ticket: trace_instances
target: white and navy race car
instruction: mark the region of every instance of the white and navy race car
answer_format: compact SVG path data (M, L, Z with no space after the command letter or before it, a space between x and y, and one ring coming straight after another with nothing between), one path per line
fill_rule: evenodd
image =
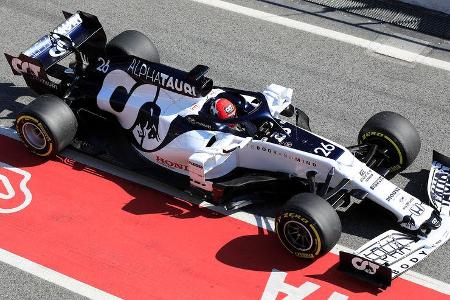
M341 253L340 268L384 286L390 285L391 280L410 268L450 238L450 167L450 159L435 152L428 187L429 199L418 199L396 186L388 180L409 166L415 160L420 148L420 139L416 130L408 120L394 112L380 112L369 119L360 130L357 146L345 147L311 132L307 115L291 104L293 90L272 83L261 93L214 86L212 80L206 77L207 67L199 65L187 72L161 64L157 49L145 35L136 31L125 31L108 42L101 25L95 16L83 12L65 13L65 21L18 56L5 55L15 75L22 75L30 88L41 94L16 117L16 129L25 145L35 154L50 158L69 145L90 154L169 182L178 187L192 191L214 204L234 209L264 201L280 201L280 209L275 220L277 235L285 248L299 258L316 258L330 251L337 243L341 234L341 223L336 210L344 211L355 201L368 199L386 208L403 228L403 232L392 230L384 233L352 253ZM212 106L218 98L228 99L236 107L237 116L222 120L212 113ZM67 57L75 59L67 65L63 64ZM284 120L281 116L295 119L292 123Z

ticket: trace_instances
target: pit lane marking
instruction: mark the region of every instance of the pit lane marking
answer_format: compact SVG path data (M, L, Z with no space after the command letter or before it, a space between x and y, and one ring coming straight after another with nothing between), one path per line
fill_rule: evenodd
M26 207L30 204L32 199L32 195L30 191L27 186L28 181L31 179L31 174L26 171L12 166L0 161L0 169L6 169L10 171L14 172L23 176L23 178L19 184L20 190L23 194L24 198L23 202L19 205L15 207L6 209L7 208L0 208L0 214L6 214L18 212ZM0 174L0 180L6 189L7 193L8 194L0 193L0 200L11 200L16 194L16 193L9 180L5 175Z
M450 62L445 61L421 55L417 53L388 45L347 34L322 27L287 18L273 14L250 8L219 0L189 0L191 1L225 10L269 22L285 26L294 29L314 34L370 50L374 52L412 63L417 63L436 68L450 71Z
M88 299L109 300L115 300L122 299L100 290L96 288L77 280L60 273L22 257L0 248L0 261L38 277L52 283L67 289L78 294L90 298Z
M89 166L110 174L164 193L174 197L179 198L200 206L255 226L267 230L274 231L274 222L273 218L264 217L241 211L232 212L228 211L221 207L215 206L209 203L190 196L183 192L175 189L169 185L156 180L107 163L73 150L65 149L62 154L67 157ZM450 296L450 284L441 281L419 273L409 270L399 277L414 283L434 290ZM20 140L17 134L13 129L0 126L0 134L19 141ZM352 252L353 249L338 244L329 252L338 255L340 251ZM44 276L30 272L34 275L59 285L58 283L49 280ZM0 250L0 261L5 261L2 255ZM79 294L79 290L71 290ZM121 299L119 298L108 298L111 299Z

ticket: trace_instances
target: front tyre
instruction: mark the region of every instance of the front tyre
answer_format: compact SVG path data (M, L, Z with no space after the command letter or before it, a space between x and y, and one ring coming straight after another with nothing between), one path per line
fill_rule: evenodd
M384 111L376 114L369 119L360 130L358 137L358 144L374 144L381 148L386 150L386 157L385 166L394 174L395 174L411 165L417 156L421 146L421 141L418 132L412 123L407 119L399 114L388 111Z
M330 251L337 243L340 237L342 229L340 219L333 207L326 201L318 195L310 193L301 193L293 197L282 207L275 220L275 230L280 241L287 250L299 258L307 258L314 259Z
M39 156L46 157L51 157L55 155L71 143L77 131L77 121L75 116L71 109L64 101L57 97L52 95L44 95L38 97L30 104L25 107L17 116L15 124L16 129L22 141L31 152Z

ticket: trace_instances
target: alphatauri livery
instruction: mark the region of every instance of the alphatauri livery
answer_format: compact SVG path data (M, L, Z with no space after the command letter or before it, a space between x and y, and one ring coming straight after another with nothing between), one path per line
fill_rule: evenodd
M382 234L352 253L341 253L341 269L385 287L389 286L392 279L409 269L447 241L450 237L450 159L435 151L428 186L429 199L417 199L388 180L412 164L420 149L420 139L414 126L405 118L395 112L381 112L371 117L360 130L357 145L345 147L311 132L308 115L291 104L293 90L272 83L259 93L226 87L216 87L206 74L209 68L200 64L187 72L160 63L159 54L153 43L142 33L132 30L125 31L108 41L98 18L85 12L64 13L65 21L18 56L5 54L14 74L23 76L28 86L41 96L25 107L16 120L16 129L25 145L37 156L52 157L68 146L116 164L171 183L175 186L228 209L236 209L265 201L277 201L281 205L275 220L276 232L283 246L298 258L316 258L326 253L336 245L341 235L341 222L335 210L344 211L367 198L385 208L403 228L402 232L391 230ZM230 118L218 118L216 103L223 101L224 107Z

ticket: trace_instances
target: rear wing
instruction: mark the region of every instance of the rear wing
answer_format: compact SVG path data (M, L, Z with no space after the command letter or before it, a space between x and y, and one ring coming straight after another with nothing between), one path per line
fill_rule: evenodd
M60 24L52 31L45 35L18 56L13 56L5 53L5 56L14 74L23 76L28 86L39 94L48 93L57 93L59 90L59 82L49 79L50 76L60 80L64 78L64 67L57 64L72 52L58 45L59 36L67 36L72 42L74 47L82 54L83 60L87 63L99 56L103 55L106 43L106 35L101 24L96 16L80 11L74 14L62 11L66 20Z
M433 154L433 160L428 182L428 192L430 203L435 209L439 217L431 219L434 226L436 224L436 229L431 230L427 236L419 237L415 235L394 230L390 230L374 238L352 253L340 252L340 269L362 279L376 284L383 288L390 286L391 280L399 276L411 268L449 240L450 238L450 159L447 157L435 151ZM422 214L421 206L417 206L411 213Z
M67 12L63 12L66 20L57 26L52 32L69 37L73 42L75 47L87 57L98 55L100 50L102 54L106 43L106 36L101 24L96 16L84 12L78 11L77 13L71 14ZM41 38L29 48L23 52L24 55L35 60L39 61L43 68L47 70L70 54L70 52L60 47L54 42L58 40L58 35L53 35L50 33L45 35Z

